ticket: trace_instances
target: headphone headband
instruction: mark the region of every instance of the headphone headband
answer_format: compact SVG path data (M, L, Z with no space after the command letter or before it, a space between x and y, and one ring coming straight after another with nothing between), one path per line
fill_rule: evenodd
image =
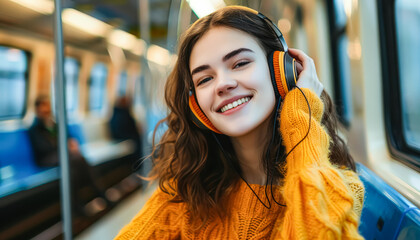
M264 15L262 13L258 12L257 16L259 17L266 22L276 35L279 41L282 46L284 52L286 52L288 51L288 47L282 33L281 32L277 26L268 18Z

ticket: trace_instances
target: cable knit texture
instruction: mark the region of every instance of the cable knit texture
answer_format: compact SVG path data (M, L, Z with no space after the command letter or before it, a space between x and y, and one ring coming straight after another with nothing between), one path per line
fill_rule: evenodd
M362 184L359 179L356 188L350 178L354 175L344 170L342 174L338 169L332 166L328 159L329 151L329 136L320 124L323 113L323 103L314 93L307 89L302 89L309 102L311 113L310 130L308 136L295 148L287 159L287 170L284 189L284 194L287 207L284 220L277 233L278 239L364 239L358 232L359 217L357 213L361 210L361 203L354 203L356 200L351 190L357 190L356 193L362 195ZM287 153L306 135L309 125L309 109L303 94L296 88L287 95L280 116L280 129Z
M283 207L274 203L271 198L271 208L267 209L258 200L245 183L238 184L237 191L229 197L230 208L226 209L227 215L222 219L213 216L200 230L195 230L185 204L169 202L171 197L158 189L149 200L143 208L128 225L123 228L116 238L121 240L126 239L362 239L357 230L363 202L364 188L356 173L352 171L333 166L328 159L329 136L320 124L323 112L323 103L314 93L307 89L302 89L309 101L311 112L311 125L309 135L292 152L287 158L287 169L284 187L273 187L273 194L277 201L286 203L287 207ZM309 124L309 113L307 103L299 90L293 89L285 98L280 116L280 129L287 152L291 150L306 134ZM265 186L250 184L260 198L268 204L265 194Z

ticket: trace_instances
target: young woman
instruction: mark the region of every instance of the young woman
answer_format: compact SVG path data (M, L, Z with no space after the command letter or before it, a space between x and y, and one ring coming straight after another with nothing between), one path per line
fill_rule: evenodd
M271 52L285 49L284 39L279 39L270 23L254 11L244 7L226 7L198 20L185 34L180 44L177 63L167 82L165 96L170 112L165 120L169 128L152 154L154 163L151 177L159 180L159 188L134 219L118 234L117 239L363 239L357 231L362 206L364 189L355 172L355 165L344 144L337 134L334 108L317 77L313 61L301 51L291 48L288 53L301 63L295 70L299 72L297 86L281 97L276 88L282 83L274 83L271 79L279 67L269 68ZM197 123L193 114L201 110L201 120ZM202 129L201 124L209 129Z

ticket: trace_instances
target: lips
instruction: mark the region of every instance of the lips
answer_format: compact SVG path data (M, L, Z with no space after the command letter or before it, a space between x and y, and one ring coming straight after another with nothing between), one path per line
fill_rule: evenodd
M222 113L233 108L237 108L236 107L243 104L244 103L249 101L250 99L250 97L245 97L240 99L239 99L235 101L232 103L230 103L221 108L221 110L220 110Z
M232 98L226 100L219 104L217 108L218 109L217 112L221 112L222 113L226 111L234 108L243 104L247 102L253 97L249 95L242 95L240 96L236 96Z

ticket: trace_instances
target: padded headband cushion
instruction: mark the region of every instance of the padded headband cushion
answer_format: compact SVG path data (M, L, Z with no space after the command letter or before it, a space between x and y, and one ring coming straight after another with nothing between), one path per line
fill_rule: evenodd
M268 58L268 62L270 70L270 74L272 83L275 90L276 97L281 97L282 100L289 91L296 86L297 76L295 61L289 54L282 51L273 51Z

